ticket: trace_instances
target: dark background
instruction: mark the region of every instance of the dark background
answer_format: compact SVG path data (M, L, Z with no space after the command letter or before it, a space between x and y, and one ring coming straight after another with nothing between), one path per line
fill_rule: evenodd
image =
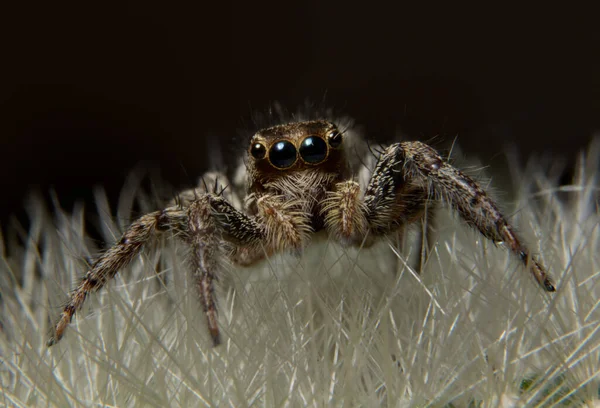
M82 2L30 2L10 5L0 13L1 54L0 97L1 184L0 223L5 225L11 213L21 215L25 194L34 187L46 192L54 188L66 207L76 200L90 200L93 185L105 186L114 203L127 173L140 162L159 170L170 183L187 188L207 166L207 137L213 143L230 141L242 131L254 131L251 116L277 101L292 111L307 99L321 102L355 118L373 139L392 138L398 129L413 139L451 141L457 136L464 151L493 166L502 166L504 147L515 143L524 159L534 152L549 152L572 159L600 126L600 34L594 10L497 6L457 9L455 5L378 4L374 2L312 1L301 2L233 3L196 2L173 4L157 1L86 4Z

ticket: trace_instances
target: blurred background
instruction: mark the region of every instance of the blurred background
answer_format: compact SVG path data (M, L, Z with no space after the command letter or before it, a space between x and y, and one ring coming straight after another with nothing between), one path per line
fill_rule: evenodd
M430 140L435 137L437 147L448 147L456 137L466 155L475 155L493 168L506 165L505 147L516 146L523 160L535 152L546 152L571 161L600 127L600 30L593 10L558 9L486 4L483 9L459 8L455 5L414 4L308 0L301 2L179 3L155 2L17 2L3 6L0 90L0 178L3 192L0 202L0 224L5 225L11 214L22 215L23 200L29 189L55 190L63 205L69 207L78 199L91 203L94 185L104 185L114 204L127 174L138 164L159 170L165 179L176 186L189 187L208 166L207 152L214 143L245 145L240 136L256 130L251 119L256 112L266 112L274 101L292 111L309 100L350 116L375 140L391 140L400 132L410 139ZM223 155L236 154L226 148Z

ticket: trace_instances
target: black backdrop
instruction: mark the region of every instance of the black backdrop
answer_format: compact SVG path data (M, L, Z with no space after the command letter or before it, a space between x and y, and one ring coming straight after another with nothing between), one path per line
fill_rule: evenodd
M252 130L251 112L264 111L274 100L291 110L308 99L329 105L353 117L375 138L391 137L399 127L408 137L427 140L436 135L451 142L456 135L465 152L477 155L493 166L502 164L504 147L514 142L525 157L536 150L572 158L600 126L600 33L594 10L534 8L487 5L480 9L445 6L390 3L307 0L303 2L254 2L218 4L211 2L168 3L163 1L125 2L32 2L3 6L1 21L0 98L1 184L0 223L6 224L9 214L21 212L23 199L29 188L55 189L67 207L75 200L90 200L92 186L102 184L115 199L128 171L141 161L160 169L167 181L185 187L206 168L206 137L229 141L241 129Z

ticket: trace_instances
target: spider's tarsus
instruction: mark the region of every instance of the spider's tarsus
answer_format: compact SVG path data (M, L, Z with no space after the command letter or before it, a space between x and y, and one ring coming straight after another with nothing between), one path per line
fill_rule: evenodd
M526 267L531 268L531 271L538 284L543 287L545 291L552 292L556 291L554 284L552 280L548 275L544 266L534 259L530 259L530 255L523 250L519 250L518 253L519 256Z
M218 329L214 330L215 329L211 329L210 332L213 344L213 347L216 347L220 345L221 343L220 333Z
M544 268L537 262L533 261L534 265L532 266L537 270L533 272L536 274L536 279L539 275L538 281L539 285L543 287L547 292L555 292L556 289L552 280L547 274Z

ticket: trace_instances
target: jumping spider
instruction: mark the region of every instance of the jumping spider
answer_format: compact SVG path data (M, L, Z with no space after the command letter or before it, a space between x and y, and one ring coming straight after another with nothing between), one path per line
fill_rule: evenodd
M382 151L364 193L352 178L348 157L351 153L344 149L346 135L329 121L316 120L280 125L261 130L251 138L247 158L247 193L243 212L224 197L223 191L191 190L182 193L178 201L165 209L144 215L131 224L120 240L97 260L70 296L47 344L54 345L62 338L67 327L89 293L100 289L139 254L143 246L161 232L170 231L189 246L192 272L214 345L220 343L213 283L218 276L219 257L226 256L235 264L248 265L272 254L287 250L300 250L307 245L313 233L324 229L331 238L347 246L368 246L377 238L388 235L423 217L429 200L442 201L450 205L466 222L495 243L503 243L517 256L546 291L556 291L552 281L541 264L533 258L485 191L471 178L449 164L431 147L421 142L394 143Z

